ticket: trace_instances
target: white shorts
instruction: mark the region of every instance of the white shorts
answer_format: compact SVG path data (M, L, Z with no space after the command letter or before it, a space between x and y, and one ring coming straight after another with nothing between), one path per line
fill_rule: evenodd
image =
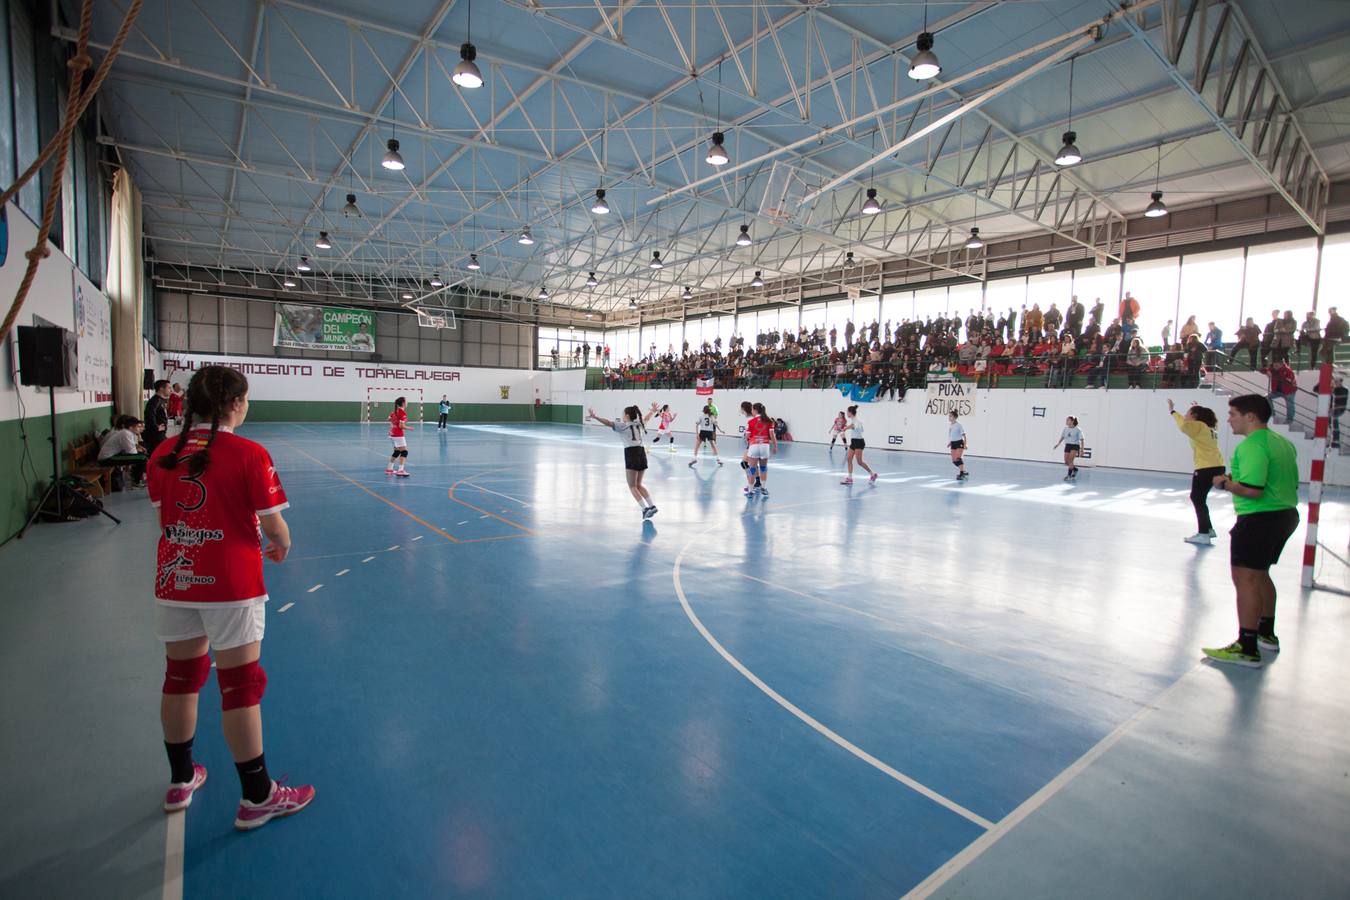
M265 601L259 601L248 606L232 606L213 609L211 604L201 604L201 609L166 605L162 603L155 603L155 633L160 642L169 643L207 637L213 650L220 651L263 640L265 628Z
M768 459L770 456L770 445L766 444L750 444L747 449L747 457L754 459Z
M400 436L396 437L390 436L394 448L399 449L406 449L407 445L406 436Z

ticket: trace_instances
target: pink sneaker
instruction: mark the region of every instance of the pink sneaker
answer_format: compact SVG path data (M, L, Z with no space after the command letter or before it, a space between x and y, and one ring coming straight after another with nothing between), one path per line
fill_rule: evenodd
M869 483L873 483L878 479L878 474L874 472L870 475L869 479Z
M394 474L399 477L410 477L412 473L409 473L402 469L398 469L400 470L395 470Z
M273 783L272 792L268 799L257 805L241 798L234 826L239 830L251 830L262 826L272 819L292 815L304 809L312 800L317 792L312 785L303 785L296 787L286 787L279 781Z
M388 467L384 470L386 475L390 475L395 474L395 470L392 467Z
M164 804L164 811L169 812L184 810L189 806L195 791L203 785L207 779L207 770L203 765L194 763L194 779L189 783L172 783L166 793Z

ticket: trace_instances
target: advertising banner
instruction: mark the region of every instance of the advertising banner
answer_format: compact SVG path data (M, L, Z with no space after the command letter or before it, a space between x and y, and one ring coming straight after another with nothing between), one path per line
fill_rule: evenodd
M112 389L111 378L112 361L111 318L110 304L106 296L93 285L78 268L72 267L74 315L74 329L77 341L78 369L77 386L79 390L101 394L110 394Z
M374 352L376 326L374 312L344 308L278 304L274 332L274 346L316 350L363 352Z
M960 418L967 418L976 414L976 388L974 384L954 381L930 381L927 387L927 399L924 411L926 415L946 417L950 412L956 412Z

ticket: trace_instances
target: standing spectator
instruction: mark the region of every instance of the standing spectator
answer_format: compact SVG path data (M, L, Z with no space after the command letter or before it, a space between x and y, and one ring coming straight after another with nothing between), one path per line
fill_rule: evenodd
M174 383L171 388L171 392L167 401L167 413L169 418L173 423L181 426L182 422L183 408L183 402L184 398L182 385L178 383Z
M1219 352L1223 350L1223 331L1217 327L1213 321L1208 323L1208 329L1204 338L1204 345L1211 351Z
M1190 388L1195 388L1199 386L1201 369L1204 363L1206 351L1197 334L1193 333L1187 337L1182 346L1184 354L1184 370L1186 374L1185 387Z
M1037 304L1033 303L1031 311L1024 314L1023 319L1023 325L1027 342L1032 344L1039 343L1042 335L1042 330L1044 323L1044 315Z
M1339 448L1340 444L1340 418L1347 408L1347 402L1350 398L1350 392L1343 384L1344 379L1338 375L1333 380L1331 415L1332 434L1330 447Z
M1076 341L1081 338L1085 311L1084 307L1075 294L1066 311L1066 326Z
M1118 317L1123 321L1127 318L1137 320L1140 312L1140 305L1137 299L1133 297L1131 291L1126 291L1124 296L1120 302L1118 309Z
M1309 363L1310 367L1316 366L1318 354L1322 340L1321 324L1314 311L1309 311L1302 324L1298 338L1298 346L1301 350L1305 344L1310 348L1309 357Z
M1284 401L1286 410L1285 425L1292 425L1295 417L1295 398L1297 391L1297 382L1295 373L1285 360L1281 359L1272 365L1269 373L1270 385L1268 400L1272 407L1277 397L1282 397Z
M1277 595L1269 571L1298 525L1298 473L1295 447L1286 439L1267 428L1271 413L1269 403L1258 395L1242 395L1229 400L1228 423L1234 434L1245 437L1232 452L1231 475L1217 475L1214 480L1216 488L1231 491L1238 522L1231 531L1230 567L1236 594L1239 625L1238 640L1223 648L1202 648L1206 656L1214 662L1260 668L1262 663L1261 650L1277 653L1281 649L1274 628Z
M558 348L556 346L550 350L550 355L552 362L552 367L557 370L560 366L560 356Z
M1254 372L1257 367L1257 355L1262 342L1261 331L1252 318L1248 317L1245 324L1237 329L1238 340L1233 353L1235 362L1239 349L1245 347L1249 356L1249 369ZM1264 362L1264 353L1262 357Z
M1338 315L1336 307L1329 307L1328 312L1329 316L1324 335L1322 350L1323 361L1334 363L1336 347L1350 334L1350 323Z
M1149 363L1150 355L1137 336L1131 339L1125 360L1125 365L1128 375L1128 387L1132 389L1138 389L1142 387L1142 376Z
M1190 315L1179 331L1179 340L1184 346L1191 335L1199 336L1200 331L1194 315Z
M836 326L831 326L828 334L829 342L829 346L831 350L834 350L836 346L838 333Z
M1276 322L1274 341L1272 347L1272 360L1276 360L1278 352L1278 361L1288 363L1295 343L1295 337L1298 326L1291 310L1286 310L1283 317Z
M1173 320L1168 320L1161 333L1161 338L1160 347L1164 352L1172 345Z
M856 329L850 318L848 319L845 328L845 347L851 350L853 346L853 339Z
M169 419L167 403L171 386L169 381L161 379L153 382L153 393L146 403L144 413L145 430L142 439L147 455L152 455L156 448L167 438L167 428Z
M582 344L582 353L583 365L589 366L589 357L591 350L588 340ZM687 351L687 344L686 346L686 353Z
M1264 370L1273 358L1273 349L1277 325L1280 317L1278 310L1272 310L1272 318L1264 327L1261 340L1261 366Z
M1043 323L1047 334L1051 334L1058 335L1063 321L1063 315L1057 308L1056 304L1052 302L1048 311L1043 314Z
M1104 302L1097 297L1089 315L1089 324L1100 329L1104 316Z

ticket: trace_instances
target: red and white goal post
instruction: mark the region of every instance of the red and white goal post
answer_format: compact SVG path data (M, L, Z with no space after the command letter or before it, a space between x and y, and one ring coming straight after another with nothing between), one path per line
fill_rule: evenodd
M1319 541L1319 537L1331 422L1333 363L1324 362L1319 373L1313 454L1308 493L1308 507L1301 582L1303 587L1350 595L1350 589L1318 580L1317 553L1321 550L1324 566L1328 557L1336 562L1335 568L1350 577L1350 550L1343 548L1334 549Z
M362 404L361 419L362 424L375 423L386 423L394 408L394 401L402 395L407 401L408 424L420 425L424 423L423 389L414 387L387 387L367 386L365 402Z

